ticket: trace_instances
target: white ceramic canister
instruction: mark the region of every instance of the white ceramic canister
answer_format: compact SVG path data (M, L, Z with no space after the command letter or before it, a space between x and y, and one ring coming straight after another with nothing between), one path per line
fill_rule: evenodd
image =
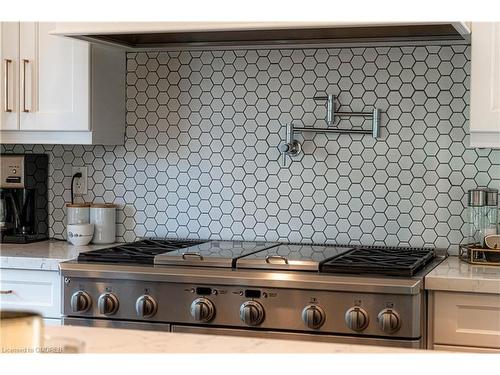
M116 205L114 204L102 203L90 204L90 223L94 224L94 232L92 242L98 244L109 244L115 242L116 232Z
M67 216L67 225L76 224L86 224L90 222L90 203L75 203L73 204L69 203L66 204Z

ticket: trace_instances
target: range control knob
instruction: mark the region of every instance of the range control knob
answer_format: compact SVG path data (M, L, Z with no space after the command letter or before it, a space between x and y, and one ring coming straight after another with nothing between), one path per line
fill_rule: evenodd
M209 300L205 298L196 298L192 303L190 308L192 317L197 321L202 322L209 322L214 318L215 314L215 308L213 303Z
M401 320L399 314L395 310L391 309L383 309L378 315L378 321L380 329L384 332L391 334L396 332L400 329L401 325Z
M248 301L243 303L240 307L240 319L246 324L250 326L255 326L261 324L264 319L264 311L263 307L259 302L255 301Z
M364 330L368 326L369 318L367 312L359 306L356 306L351 308L346 312L345 316L345 320L348 327L355 331L360 332Z
M143 295L137 299L136 304L136 312L138 317L142 317L144 318L151 317L155 315L157 311L157 301L152 297L147 295Z
M119 305L118 298L112 293L104 293L99 297L98 302L98 309L100 314L107 315L112 315L116 313L119 307Z
M324 324L325 320L325 315L324 311L320 306L311 304L305 307L302 312L302 319L306 325L308 327L312 329L318 329Z
M88 310L91 306L92 302L91 298L89 294L83 291L79 291L74 293L71 297L70 304L72 312L84 312Z

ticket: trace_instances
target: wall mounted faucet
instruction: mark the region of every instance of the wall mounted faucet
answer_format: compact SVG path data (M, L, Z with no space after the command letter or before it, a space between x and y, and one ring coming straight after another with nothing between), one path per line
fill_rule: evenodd
M326 100L327 110L326 121L328 126L319 128L302 126L294 126L291 122L286 125L286 142L279 145L279 149L282 154L283 162L283 166L286 167L286 157L287 155L291 157L299 155L301 151L301 145L298 141L294 139L294 132L301 132L328 133L359 134L367 134L371 135L376 139L380 137L380 116L381 112L379 108L375 108L370 112L335 112L335 97L332 93L325 96L315 96L313 100ZM363 128L344 129L332 126L333 125L337 117L361 117L372 120L372 127L370 130Z
M282 143L279 148L281 153L282 153L283 167L286 167L286 157L287 155L291 157L299 155L301 151L301 145L294 137L294 128L293 123L289 122L291 123L286 124L286 138L285 143Z

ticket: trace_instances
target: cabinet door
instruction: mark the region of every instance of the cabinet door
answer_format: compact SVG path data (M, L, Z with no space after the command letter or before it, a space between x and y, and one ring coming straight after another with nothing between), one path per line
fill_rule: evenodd
M472 147L487 147L500 148L500 23L494 23L478 22L472 24L472 36L471 43L472 47L471 62L471 85L470 114L470 138Z
M472 347L478 347L500 349L500 296L493 294L442 292L435 292L434 297L434 309L433 313L434 325L434 345L442 345Z
M38 312L45 318L50 318L61 319L61 304L61 278L58 271L25 270L17 269L0 269L0 282L2 293L0 296L0 305L1 309L20 310L26 310Z
M20 106L20 130L43 131L47 130L82 131L90 130L89 113L90 65L90 47L88 43L55 36L50 34L55 27L55 23L20 22L20 60L19 64L20 84L19 102Z
M1 86L0 89L0 106L1 110L0 119L0 130L17 130L19 126L18 99L18 89L19 79L18 72L19 50L19 22L0 22L0 60L1 58L0 75Z

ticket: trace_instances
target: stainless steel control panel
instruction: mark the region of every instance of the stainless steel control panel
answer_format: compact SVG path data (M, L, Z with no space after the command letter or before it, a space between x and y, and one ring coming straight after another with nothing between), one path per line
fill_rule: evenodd
M184 283L152 282L136 280L89 279L73 277L66 277L63 282L64 290L64 317L104 318L159 323L176 323L209 326L250 328L260 330L282 330L385 337L420 338L421 334L421 315L423 307L422 294L404 295L304 290L297 289L257 287L241 287L222 285L199 285Z

